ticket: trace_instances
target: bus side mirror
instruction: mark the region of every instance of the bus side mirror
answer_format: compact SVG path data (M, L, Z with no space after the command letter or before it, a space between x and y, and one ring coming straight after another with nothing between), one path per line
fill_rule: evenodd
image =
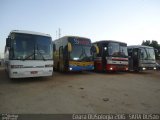
M6 47L11 47L11 42L10 38L7 38L6 41Z
M96 54L99 54L99 49L97 45L94 45L94 46L96 50Z
M91 47L91 53L95 53L98 54L99 53L99 49L97 45L95 45Z
M71 43L68 43L68 52L71 52L72 51L72 47Z

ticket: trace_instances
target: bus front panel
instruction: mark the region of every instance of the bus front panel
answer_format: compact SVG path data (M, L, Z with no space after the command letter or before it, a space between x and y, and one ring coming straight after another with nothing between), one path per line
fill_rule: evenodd
M52 76L53 70L53 61L49 60L51 61L26 61L13 60L9 62L9 74L10 78L19 78L34 77L48 76Z
M83 38L79 37L70 37L69 40L70 44L71 42L72 47L72 51L70 52L69 59L69 71L79 71L90 70L94 70L94 67L93 58L91 54L91 43L90 39Z

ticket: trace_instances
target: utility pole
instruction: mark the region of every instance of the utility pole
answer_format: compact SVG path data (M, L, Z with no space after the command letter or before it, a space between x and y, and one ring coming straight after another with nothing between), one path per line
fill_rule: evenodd
M57 31L56 29L56 39L59 39L61 36L61 30L60 27Z
M59 39L61 36L61 29L59 27Z
M56 29L56 39L58 39L58 34Z

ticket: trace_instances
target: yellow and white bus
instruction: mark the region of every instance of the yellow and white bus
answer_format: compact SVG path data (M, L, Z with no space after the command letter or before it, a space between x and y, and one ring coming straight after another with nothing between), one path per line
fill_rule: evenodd
M71 71L81 71L92 70L94 69L93 56L92 58L91 47L92 47L91 40L87 38L74 36L67 36L60 38L54 41L53 42L53 46L54 56L53 54L54 62L54 68L55 70L64 72Z

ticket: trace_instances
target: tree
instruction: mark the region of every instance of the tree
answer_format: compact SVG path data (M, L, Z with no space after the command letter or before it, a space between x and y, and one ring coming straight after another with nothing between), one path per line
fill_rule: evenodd
M143 39L142 45L149 46L150 46L151 43L150 40L149 40L144 41Z

